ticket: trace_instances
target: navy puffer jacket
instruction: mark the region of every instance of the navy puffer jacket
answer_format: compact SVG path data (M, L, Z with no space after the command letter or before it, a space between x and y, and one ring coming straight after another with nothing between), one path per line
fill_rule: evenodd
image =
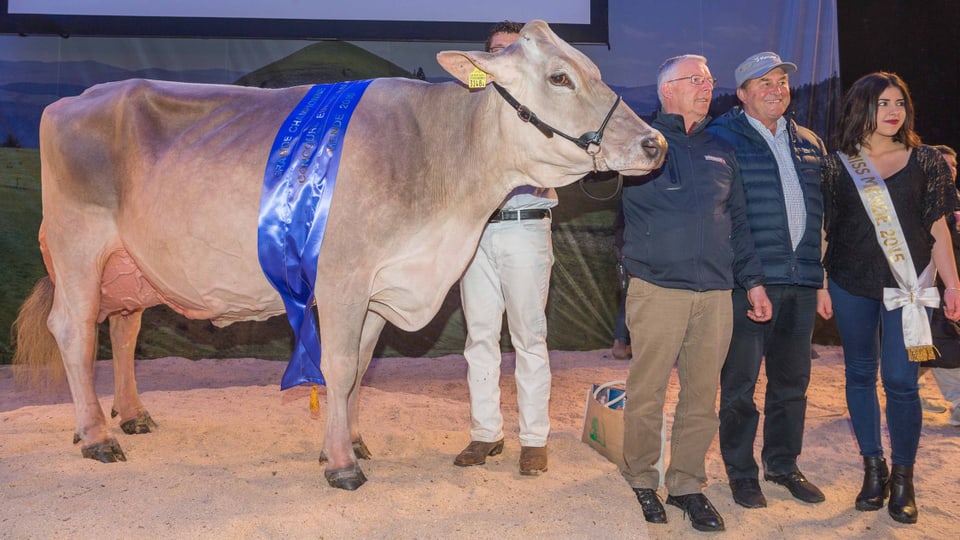
M820 186L820 165L825 153L824 144L814 132L798 125L791 119L787 119L787 130L790 140L793 158L803 194L807 215L806 226L797 249L793 251L777 161L768 144L750 123L740 107L736 107L712 122L707 130L733 145L739 165L746 199L747 216L756 250L762 262L767 285L795 285L821 288L823 280L823 269L821 263L821 232L823 209Z

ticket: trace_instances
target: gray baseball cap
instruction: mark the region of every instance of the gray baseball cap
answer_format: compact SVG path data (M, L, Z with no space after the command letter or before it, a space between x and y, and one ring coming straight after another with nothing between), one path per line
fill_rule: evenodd
M736 68L735 73L735 81L739 89L746 81L760 77L778 67L782 68L785 73L791 73L797 71L797 66L790 62L785 62L781 60L780 56L773 52L768 51L755 54L749 57Z

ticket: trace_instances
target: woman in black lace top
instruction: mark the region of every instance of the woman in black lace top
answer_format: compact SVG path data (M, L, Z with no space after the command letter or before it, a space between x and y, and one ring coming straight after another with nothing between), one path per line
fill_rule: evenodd
M924 316L911 291L920 291L915 283L901 283L911 267L921 278L931 261L945 284L944 307L947 318L960 319L960 286L945 216L954 210L956 195L946 164L937 150L922 144L913 129L913 107L906 84L896 74L880 72L867 75L855 82L844 98L836 147L848 157L846 165L838 151L825 158L822 165L822 185L827 248L824 260L828 286L818 294L818 312L825 318L836 315L845 358L846 400L865 469L863 486L854 503L858 510L878 510L889 493L888 513L898 522L916 523L917 513L912 477L920 437L922 414L917 384L918 362L909 360L911 355L922 358L930 346L913 346L922 332L917 317L902 315L910 308ZM888 471L881 442L880 409L876 387L878 367L886 395L886 413L890 439L892 470ZM886 309L883 302L885 291L910 299L911 306ZM896 267L901 281L895 278L890 264ZM872 164L872 171L864 172L864 163ZM852 168L860 183L856 183L847 166ZM877 195L885 191L889 199Z

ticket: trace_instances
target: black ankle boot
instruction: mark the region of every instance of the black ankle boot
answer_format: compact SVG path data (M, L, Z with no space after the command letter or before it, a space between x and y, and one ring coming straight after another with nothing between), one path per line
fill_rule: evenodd
M893 464L890 476L890 497L888 505L888 512L894 520L901 523L912 524L917 522L918 514L913 483L913 467Z
M864 457L864 477L862 487L856 498L855 506L858 511L876 511L883 507L886 498L889 491L889 474L886 461L881 457Z

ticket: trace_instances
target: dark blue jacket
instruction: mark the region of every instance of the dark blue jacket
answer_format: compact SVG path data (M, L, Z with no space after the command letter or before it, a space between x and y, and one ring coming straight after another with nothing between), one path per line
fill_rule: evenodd
M645 176L625 178L622 201L625 223L623 261L629 274L662 287L700 291L731 289L736 285L749 289L764 283L761 263L755 252L746 218L745 203L737 164L732 146L704 130L705 120L687 135L682 116L659 112L652 125L662 133L668 142L668 150L664 166Z
M803 194L807 216L805 229L797 248L793 250L777 160L768 144L750 123L740 107L736 107L715 120L706 130L731 143L734 147L739 165L746 199L747 215L757 253L762 261L767 285L795 285L821 288L823 280L823 271L821 263L821 232L823 209L820 186L820 163L825 154L824 145L818 136L810 130L797 125L792 119L787 119L787 131L792 149L793 160Z

